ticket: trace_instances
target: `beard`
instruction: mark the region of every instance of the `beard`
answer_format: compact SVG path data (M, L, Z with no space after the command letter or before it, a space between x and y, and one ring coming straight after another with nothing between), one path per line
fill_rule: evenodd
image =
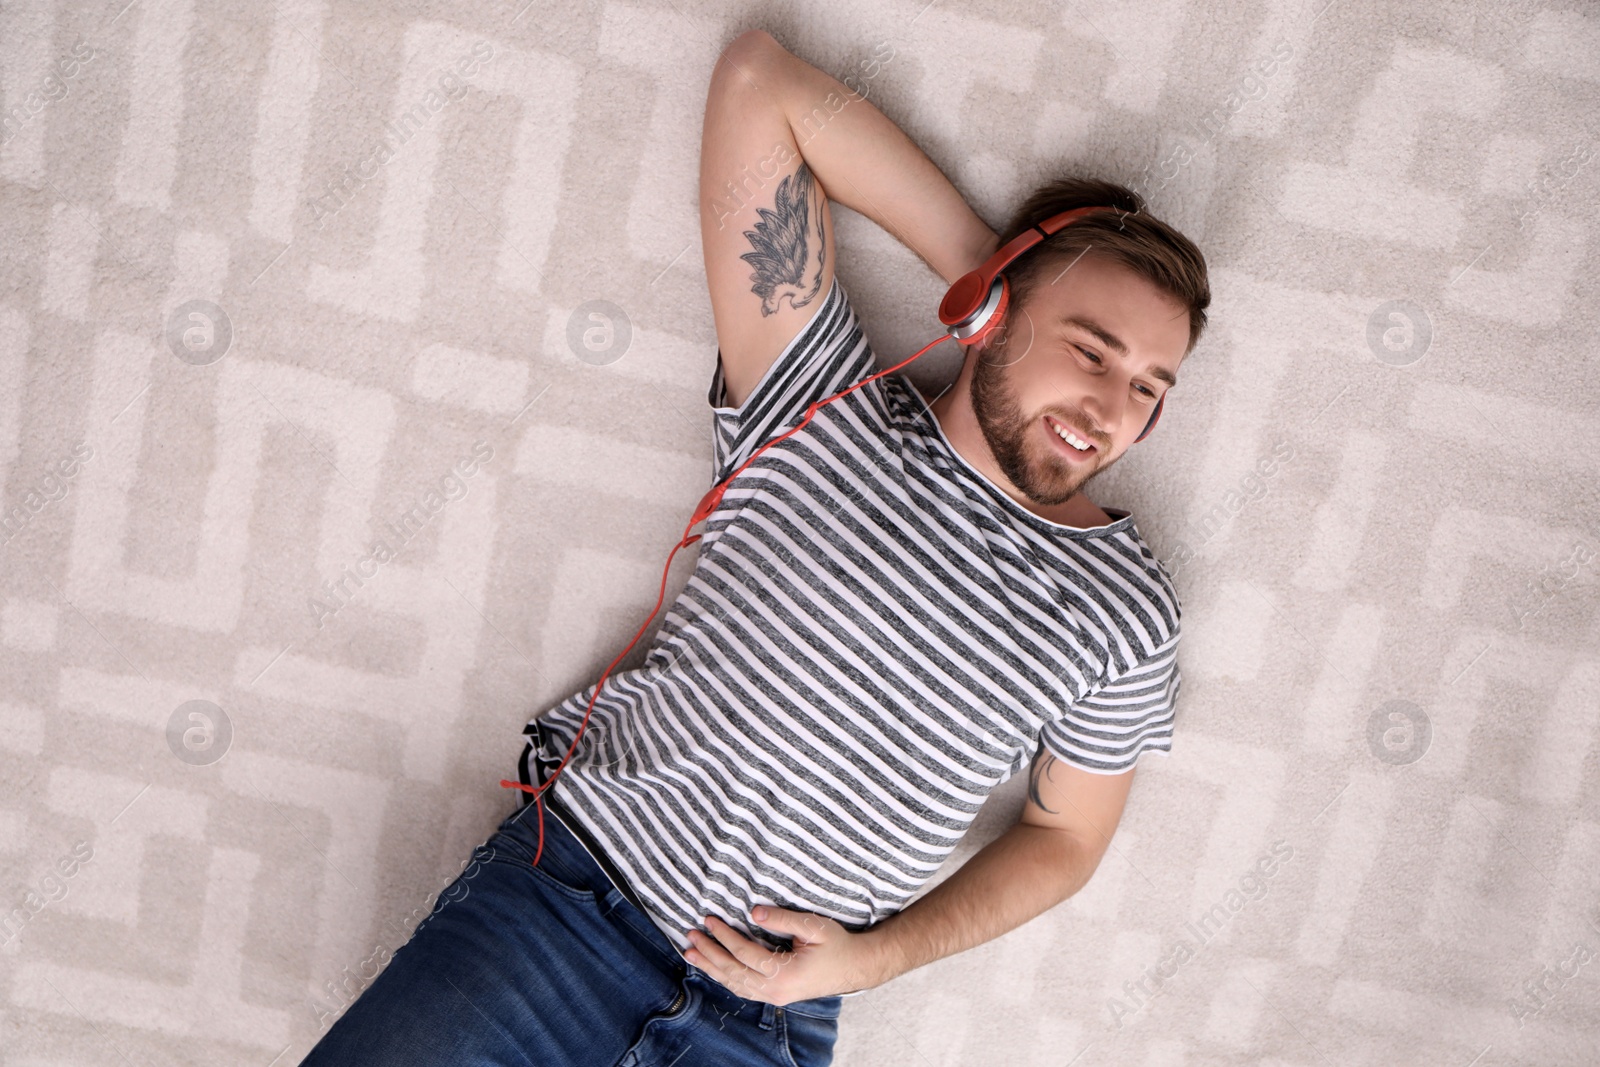
M1043 407L1030 415L1022 412L1010 383L1005 356L987 347L977 355L970 392L972 408L984 438L1001 471L1020 492L1039 506L1056 506L1069 500L1110 463L1076 464L1054 453L1046 443L1038 440L1039 432L1036 428L1046 411ZM1049 411L1070 425L1092 425L1092 421L1074 408L1062 407ZM1095 441L1102 454L1104 447Z

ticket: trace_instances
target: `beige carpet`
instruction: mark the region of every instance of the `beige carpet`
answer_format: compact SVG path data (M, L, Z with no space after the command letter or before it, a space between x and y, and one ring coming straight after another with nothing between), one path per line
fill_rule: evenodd
M383 5L114 0L0 5L0 518L0 1061L8 1065L295 1064L506 811L523 721L596 678L653 603L661 562L709 480L713 331L698 242L696 173L703 95L719 47L754 26L838 76L854 72L995 226L1041 177L1077 169L1136 184L1208 254L1215 293L1212 324L1154 436L1095 486L1097 503L1128 509L1175 576L1184 605L1183 694L1171 759L1145 761L1114 848L1084 891L1023 928L847 1001L836 1062L847 1067L1272 1064L1571 1065L1600 1063L1600 538L1596 246L1600 241L1600 13L1591 2L1088 3L886 2L722 6L685 0ZM839 272L883 361L934 337L938 278L866 220L838 207ZM1018 813L1019 778L998 792L949 871ZM954 369L943 348L916 375L925 384Z

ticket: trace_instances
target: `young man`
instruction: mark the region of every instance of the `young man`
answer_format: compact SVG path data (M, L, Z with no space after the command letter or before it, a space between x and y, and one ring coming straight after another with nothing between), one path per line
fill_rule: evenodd
M1007 268L1012 305L999 334L970 350L956 382L931 404L892 374L829 404L736 476L706 523L695 568L640 667L608 678L573 754L543 797L543 823L530 803L506 820L410 941L305 1062L309 1064L828 1064L842 998L1011 930L1079 890L1096 868L1119 821L1140 753L1169 751L1178 676L1179 601L1126 512L1107 513L1083 492L1144 431L1204 325L1209 296L1202 255L1119 185L1070 179L1042 188L1022 206L1005 239L1072 207L1114 207L1066 227ZM908 138L862 97L753 30L732 42L712 74L702 145L702 237L720 352L710 391L719 482L818 401L872 375L875 361L836 275L830 198L891 229L949 283L983 263L1002 243ZM1028 799L1020 821L921 899L909 901L956 845L991 789L1030 760ZM594 692L592 685L528 724L520 780L546 783L572 746Z

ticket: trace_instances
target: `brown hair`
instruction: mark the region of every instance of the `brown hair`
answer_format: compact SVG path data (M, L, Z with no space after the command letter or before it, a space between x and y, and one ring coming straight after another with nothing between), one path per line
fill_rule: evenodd
M1210 293L1204 257L1192 241L1167 224L1147 213L1142 196L1121 185L1097 179L1061 178L1038 188L1018 209L1001 238L1002 246L1031 226L1073 208L1102 205L1119 209L1082 217L1024 253L1003 271L1010 285L1012 308L1022 305L1042 276L1053 276L1092 247L1092 254L1124 265L1189 309L1190 339L1186 353L1194 348L1206 324Z

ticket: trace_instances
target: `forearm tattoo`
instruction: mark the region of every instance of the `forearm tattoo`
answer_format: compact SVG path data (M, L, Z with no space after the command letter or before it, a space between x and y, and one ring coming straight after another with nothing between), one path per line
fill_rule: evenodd
M797 171L783 179L776 188L775 209L757 208L761 221L744 233L754 250L739 257L752 265L752 291L760 298L763 317L776 314L784 301L797 310L809 303L819 292L824 271L826 249L822 205L813 176L803 160ZM813 229L816 249L814 273L806 269L813 258L811 252Z
M1040 788L1041 779L1050 779L1050 769L1056 761L1056 757L1042 744L1033 758L1030 770L1028 791L1030 800L1046 812L1052 814L1059 813L1043 804Z

